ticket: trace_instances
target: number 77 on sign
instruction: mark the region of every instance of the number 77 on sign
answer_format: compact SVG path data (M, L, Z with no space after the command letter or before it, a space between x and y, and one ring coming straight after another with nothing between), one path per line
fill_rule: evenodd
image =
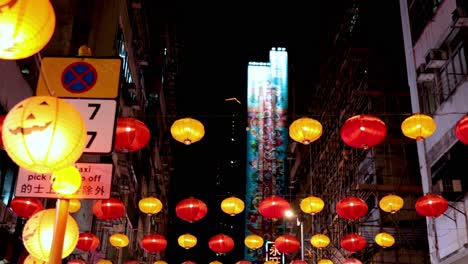
M116 122L117 104L116 100L110 99L97 99L85 98L81 99L69 98L62 98L74 106L81 114L87 128L88 140L84 152L86 154L99 154L106 155L111 153L113 149Z

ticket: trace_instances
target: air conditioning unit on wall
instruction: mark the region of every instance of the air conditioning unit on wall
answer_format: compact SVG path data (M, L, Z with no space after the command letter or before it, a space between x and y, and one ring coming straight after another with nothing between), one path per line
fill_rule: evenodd
M433 70L427 68L425 63L421 63L418 67L416 71L417 75L417 82L421 83L426 82L430 82L434 81L436 76Z
M426 68L430 68L435 69L440 68L446 64L448 57L446 52L442 50L438 49L432 49L430 50L429 50L425 58L426 66Z

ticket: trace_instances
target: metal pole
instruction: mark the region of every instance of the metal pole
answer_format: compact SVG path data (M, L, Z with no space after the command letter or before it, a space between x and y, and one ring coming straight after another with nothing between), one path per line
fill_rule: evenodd
M300 236L301 242L301 260L304 261L304 228L303 223L304 222L300 221L300 234L301 238Z
M62 259L63 245L65 234L68 215L69 203L69 199L62 199L58 198L56 204L56 212L55 223L53 233L52 245L50 254L49 259L49 264L62 264Z

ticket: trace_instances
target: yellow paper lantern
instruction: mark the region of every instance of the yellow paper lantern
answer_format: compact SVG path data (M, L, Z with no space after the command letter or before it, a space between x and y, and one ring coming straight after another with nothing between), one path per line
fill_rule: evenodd
M394 237L390 234L385 232L381 232L376 235L374 239L376 243L380 246L384 248L391 247L395 242L395 241Z
M47 264L48 262L40 260L34 257L34 256L30 254L31 255L29 255L24 259L23 264Z
M157 260L159 261L156 261L152 264L168 264L168 263L162 260Z
M403 121L401 125L401 129L404 135L410 138L418 140L423 140L428 137L432 135L435 131L437 127L435 122L432 117L422 114L414 114Z
M162 209L163 207L162 202L158 199L154 197L148 197L141 199L138 204L140 211L147 214L152 215L150 214L155 214L159 213Z
M51 209L47 209L40 211L32 216L26 223L23 229L22 236L24 245L27 251L36 258L48 262L52 245L55 222L56 208ZM67 219L62 252L62 258L66 257L72 253L78 241L79 235L79 230L78 225L74 219L68 214Z
M204 127L202 123L196 119L188 118L177 119L172 125L171 128L171 134L175 140L176 140L187 145L200 141L203 137L205 133Z
M383 211L391 213L395 213L400 210L403 206L404 204L404 200L399 196L391 194L384 196L379 202L379 206Z
M331 260L327 259L322 259L320 260L319 260L317 264L333 264L333 262Z
M310 241L313 246L317 248L323 248L327 247L330 243L330 238L326 235L322 234L318 233L320 234L315 234L315 235L311 237Z
M324 202L321 198L314 196L309 196L301 200L300 205L301 210L305 213L313 215L322 211L324 207Z
M92 56L92 53L91 48L86 45L81 45L78 50L78 56Z
M289 134L292 139L297 142L307 145L319 139L322 134L322 127L321 123L316 120L311 118L304 117L294 120L289 127Z
M69 213L74 213L80 210L81 206L81 204L80 200L76 199L70 199L69 202Z
M112 264L112 261L105 259L102 259L98 260L96 264Z
M10 110L5 119L2 129L2 138L5 149L12 160L19 166L36 173L51 173L72 165L80 158L85 147L87 139L87 129L79 111L69 103L63 99L50 96L32 96L18 103Z
M193 247L197 244L197 238L191 234L187 233L182 235L178 237L178 243L182 248L189 249Z
M125 247L129 244L129 240L127 236L125 234L119 233L117 233L110 236L109 239L110 244L114 246L114 247L121 248Z
M215 260L217 261L212 261L208 264L222 264L222 262Z
M273 261L268 261L264 262L264 264L279 264L279 262Z
M61 169L52 173L51 178L52 188L56 193L64 195L70 195L76 192L81 186L82 182L82 178L80 173L78 169L74 166L70 166L63 169Z
M22 0L8 1L2 0L0 8L0 59L14 60L29 57L40 51L50 41L55 29L55 15L54 10L49 0Z
M244 244L250 249L251 249L255 250L260 248L263 246L264 242L263 238L261 236L253 234L249 235L244 239Z
M244 202L240 199L236 197L232 196L232 197L225 198L221 203L221 209L223 212L232 216L236 215L240 213L244 210L245 206Z

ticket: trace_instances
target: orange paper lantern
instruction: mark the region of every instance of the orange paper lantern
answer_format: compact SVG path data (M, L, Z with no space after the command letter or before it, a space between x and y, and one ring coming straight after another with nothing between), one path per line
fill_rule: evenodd
M223 212L232 216L236 215L240 213L244 210L245 206L243 201L240 199L236 197L232 196L232 197L225 198L221 203L221 209Z
M304 117L294 120L289 127L289 134L292 139L297 142L307 145L319 139L322 134L322 127L321 123L316 120L311 118Z
M244 244L250 249L251 249L255 250L260 248L263 246L264 242L263 238L261 236L254 234L250 234L252 235L248 235L244 240Z
M0 115L0 149L4 149L3 144L2 136L1 136L4 119L5 119L6 115Z
M115 233L109 237L109 243L115 247L120 248L126 247L129 243L129 239L128 236L122 233Z
M80 158L85 148L87 140L87 129L79 111L72 105L65 100L51 96L32 96L18 103L10 110L5 119L2 129L2 134L3 142L6 152L15 163L27 170L38 173L51 173L72 165Z
M9 1L2 1L0 16L0 25L3 27L0 31L0 59L15 60L26 58L31 56L43 49L50 40L55 30L55 25L56 19L54 10L49 0L37 0L33 1L25 0L14 0Z
M384 196L379 202L379 206L383 211L391 213L395 213L400 210L403 206L404 204L404 200L399 196L391 194Z
M142 199L141 199L138 204L140 211L149 215L156 214L160 212L162 210L163 206L161 201L155 197L146 197Z
M317 248L323 248L327 247L330 243L330 238L327 236L323 234L316 234L310 238L312 239L310 240L312 245Z
M187 145L200 141L203 137L205 133L204 127L202 123L196 119L190 118L183 118L175 121L172 125L170 130L173 137L176 140Z
M55 226L56 208L51 208L40 211L36 213L27 220L22 232L23 243L27 251L36 258L45 261L49 261L52 245ZM65 226L65 234L62 251L62 259L66 257L72 253L77 243L79 235L79 230L78 225L72 216L67 215Z
M401 125L401 129L403 134L408 137L417 140L423 140L431 135L435 132L437 127L435 122L432 117L427 115L421 114L414 114L403 121Z
M197 244L197 239L194 235L187 233L180 236L179 236L178 240L178 244L182 247L186 249L189 249L193 247Z
M309 214L314 215L322 211L324 207L324 202L321 198L313 196L309 196L301 200L300 205L301 210L305 213Z

